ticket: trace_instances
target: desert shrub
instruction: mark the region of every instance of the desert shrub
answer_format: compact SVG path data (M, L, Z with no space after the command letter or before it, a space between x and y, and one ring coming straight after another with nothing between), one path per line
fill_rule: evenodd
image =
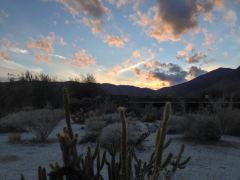
M0 164L5 164L9 163L14 162L20 159L18 156L14 155L0 155Z
M46 140L57 124L61 119L64 115L62 110L58 109L54 110L44 109L41 109L37 110L31 111L28 113L28 117L29 119L31 118L33 120L29 121L28 126L29 131L32 132L35 137L34 136L34 140L41 142L47 141Z
M106 97L104 100L103 104L102 102L101 104L98 108L100 112L102 112L104 114L115 113L117 108L117 105L114 103L113 102L109 97Z
M21 132L26 131L27 123L28 125L29 119L28 120L27 115L28 111L21 111L19 112L13 113L6 116L0 119L0 132L4 133L11 132Z
M185 137L201 141L219 141L221 137L222 133L219 120L213 115L193 114L188 114L187 116L186 114L185 133Z
M143 121L148 122L153 122L159 119L160 116L161 118L161 114L162 114L160 110L161 109L159 109L155 107L154 107L150 104L151 105L147 105L143 111L142 117L143 115Z
M185 118L185 117L182 116L172 115L169 121L169 125L168 132L170 134L180 134L184 132L185 126L189 126L186 124L187 122Z
M237 136L240 136L240 111L238 109L226 108L227 109L217 112L216 116L218 117L221 123L222 131L226 134Z
M96 112L92 112L92 115L89 114L90 113L89 111L88 115L85 121L86 127L86 134L84 138L80 141L80 143L93 142L97 141L96 140L99 136L103 128L107 126L109 124L111 124L118 121L119 119L119 117L117 113L109 114L100 115L96 116L98 113Z
M8 143L15 144L16 143L20 143L21 141L21 133L8 133Z
M86 128L89 134L90 133L99 133L103 127L104 128L106 125L106 123L102 117L98 118L92 118L87 120L85 124L86 124Z
M224 134L226 134L240 136L240 110L233 107L233 106L230 100L226 101L225 99L221 99L211 103L213 111L213 112L219 120L221 125L221 129Z
M120 145L121 139L121 133L122 135L121 128L121 124L119 123L115 123L111 124L102 129L101 134L99 138L100 143L102 147L109 148L113 145L115 146L115 147ZM128 142L129 145L137 145L141 143L141 142L145 140L144 135L147 135L148 133L148 129L146 125L145 125L141 122L132 121L128 123L128 133L129 137Z

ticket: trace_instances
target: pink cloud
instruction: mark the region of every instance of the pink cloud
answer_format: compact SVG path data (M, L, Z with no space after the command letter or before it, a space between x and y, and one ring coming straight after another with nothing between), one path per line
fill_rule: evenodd
M105 35L104 42L106 43L110 46L112 47L113 46L120 48L124 47L127 42L128 42L128 38L126 37L121 37L117 36L107 35L106 37Z
M132 56L135 57L140 57L141 56L140 51L136 50L132 52Z
M9 55L7 51L1 51L0 54L0 59L5 60L9 60Z
M50 34L46 37L42 37L36 40L31 40L27 43L27 47L30 49L40 49L46 52L47 53L52 53L53 51L53 43L56 37L55 33L51 32L53 33L48 33Z
M35 53L35 63L44 62L50 63L51 61L51 60L50 56L45 54L39 53Z
M211 49L213 44L215 43L215 39L213 35L214 34L209 33L207 29L203 29L203 33L205 38L205 40L203 44L204 47L210 49Z
M91 28L92 33L95 34L100 34L100 33L102 30L102 21L99 19L95 19L85 18L85 16L82 20L83 24Z
M110 10L106 7L103 4L100 0L57 0L55 1L63 5L66 11L73 15L77 15L83 12L83 13L93 17L96 18L98 18L102 16L107 13L109 13Z
M73 65L81 68L86 66L95 64L96 62L96 60L84 49L80 49L82 50L77 51L72 57L70 60L71 64Z
M27 42L27 47L34 50L34 55L37 62L42 61L46 62L50 62L51 60L51 55L53 52L54 51L53 46L55 42L62 46L65 46L66 44L63 37L57 36L54 32L50 32L46 37L42 36L40 38L36 39L31 39L31 40Z

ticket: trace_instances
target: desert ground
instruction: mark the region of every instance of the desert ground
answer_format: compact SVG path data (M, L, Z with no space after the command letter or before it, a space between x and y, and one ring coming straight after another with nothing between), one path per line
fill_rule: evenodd
M191 156L191 159L186 168L176 173L173 179L192 180L240 180L240 174L239 170L240 160L240 138L229 136L223 136L220 142L212 144L201 144L189 141L183 141L181 137L183 135L168 135L167 138L171 138L174 140L167 150L177 153L182 143L185 143L185 149L184 156ZM46 167L49 171L49 163L56 162L61 163L61 153L57 139L56 134L61 131L64 125L64 121L62 119L51 134L49 138L50 139L48 143L40 144L29 143L11 144L7 143L7 134L0 134L0 180L15 180L20 179L20 175L24 174L27 180L32 180L37 178L37 167L40 166ZM156 133L151 133L143 143L142 149L137 151L137 153L143 160L148 158L154 146L155 137ZM73 124L73 128L75 132L79 133L80 137L85 135L85 125ZM84 153L88 145L92 147L95 145L89 143L76 146L79 152ZM30 133L25 133L21 136L24 141L32 138Z

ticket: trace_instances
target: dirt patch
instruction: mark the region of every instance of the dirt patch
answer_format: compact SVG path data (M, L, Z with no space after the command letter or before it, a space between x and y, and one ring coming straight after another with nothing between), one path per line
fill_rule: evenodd
M0 155L0 163L3 164L14 162L20 159L15 155Z
M192 139L181 137L176 137L175 140L185 143L188 143L194 145L199 145L214 146L218 147L231 148L240 148L240 142L233 141L229 140L222 139L219 141L197 141Z

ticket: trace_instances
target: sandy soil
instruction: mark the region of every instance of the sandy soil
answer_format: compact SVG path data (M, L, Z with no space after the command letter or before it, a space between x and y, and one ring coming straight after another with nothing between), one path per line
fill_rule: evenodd
M177 153L182 143L185 143L185 156L191 156L191 160L188 165L184 170L178 171L174 178L177 180L181 179L182 180L240 180L240 138L225 136L222 138L222 142L215 144L197 144L193 142L183 142L180 135L169 135L168 138L172 138L174 140L167 150ZM36 180L37 167L40 165L48 168L49 163L57 161L61 163L61 153L58 142L56 141L46 144L7 144L7 135L2 134L0 137L0 157L8 156L13 158L9 161L0 161L0 180L16 180L20 179L20 175L24 174L27 180ZM146 141L144 145L144 149L138 152L139 156L147 160L149 155L152 151L155 139L155 134L151 134ZM56 134L61 131L64 122L61 121L49 138L56 139ZM84 130L78 125L73 125L73 129L82 136L84 134ZM78 147L79 152L83 153L86 146L80 144ZM23 134L23 139L28 139L32 137L28 134Z

